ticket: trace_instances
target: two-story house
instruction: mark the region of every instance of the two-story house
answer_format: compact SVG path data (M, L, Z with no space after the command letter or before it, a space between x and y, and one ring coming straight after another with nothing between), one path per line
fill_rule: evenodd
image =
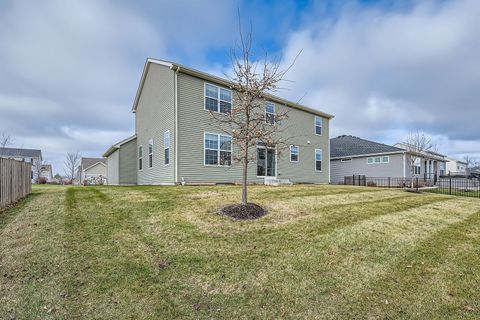
M141 185L169 185L181 183L240 183L242 176L242 166L231 159L235 148L230 135L217 128L210 112L221 113L229 112L235 102L235 95L228 80L171 62L147 58L132 109L135 116L136 158L137 183ZM274 177L280 179L287 179L294 183L329 183L329 120L334 116L272 95L268 97L265 107L265 121L272 121L276 112L288 107L289 117L283 125L281 134L288 136L290 145L286 151L280 152L275 146L267 147L260 145L255 149L256 160L250 164L247 180L251 183L262 183L266 177Z
M42 154L41 150L35 149L11 148L0 148L0 157L5 158L14 159L20 161L28 162L32 164L32 168L31 179L32 183L37 183L38 177L38 172L36 168L42 165Z

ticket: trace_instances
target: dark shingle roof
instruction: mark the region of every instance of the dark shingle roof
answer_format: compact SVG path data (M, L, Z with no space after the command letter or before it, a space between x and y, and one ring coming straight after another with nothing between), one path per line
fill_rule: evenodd
M41 150L31 149L10 148L0 148L0 157L12 157L33 158L40 158L41 156Z
M383 153L392 152L404 152L404 150L399 148L363 139L349 135L343 135L336 138L332 138L330 141L330 157L335 158L352 156L367 155Z
M84 169L88 168L99 162L106 164L106 158L86 158L82 157L81 160L81 165L83 168Z

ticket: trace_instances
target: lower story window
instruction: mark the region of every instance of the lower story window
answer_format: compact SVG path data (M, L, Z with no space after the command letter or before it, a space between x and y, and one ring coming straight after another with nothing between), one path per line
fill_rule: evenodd
M315 170L318 171L322 171L322 150L320 149L315 149Z
M205 133L204 140L204 164L208 165L231 166L232 160L232 138L231 136L216 134L209 133Z
M138 166L139 170L142 170L143 168L143 147L141 146L139 146L138 151Z
M294 145L291 145L290 148L290 161L293 162L298 162L299 160L299 147Z

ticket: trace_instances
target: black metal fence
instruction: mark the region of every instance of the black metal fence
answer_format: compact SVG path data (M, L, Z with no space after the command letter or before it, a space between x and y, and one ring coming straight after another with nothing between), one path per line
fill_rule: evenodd
M344 184L347 185L363 186L389 188L408 188L437 193L462 196L476 197L480 197L480 179L476 178L448 177L441 177L436 179L420 178L379 177L367 177L363 175L344 176Z

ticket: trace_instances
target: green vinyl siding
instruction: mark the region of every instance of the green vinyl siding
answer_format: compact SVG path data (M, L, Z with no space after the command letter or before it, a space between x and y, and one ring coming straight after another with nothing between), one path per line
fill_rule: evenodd
M213 121L209 112L204 110L204 80L185 74L179 73L178 79L178 178L188 182L240 182L242 174L241 165L235 162L231 167L209 166L204 166L204 133L223 133ZM319 183L328 183L329 177L329 120L322 117L322 136L315 135L315 114L277 104L275 104L276 112L280 112L284 108L289 108L289 119L285 122L282 134L286 135L290 144L299 145L299 162L295 163L290 162L288 147L283 150L278 150L277 165L277 178L289 178L292 182ZM323 167L321 172L315 172L315 149L323 149ZM263 178L256 178L256 163L252 163L249 169L248 180L252 182L263 182ZM233 148L235 153L235 144Z
M135 116L136 124L136 134L137 138L136 147L143 146L143 169L138 171L138 161L137 152L135 152L135 164L137 175L137 183L141 185L149 184L153 185L174 183L174 166L175 156L173 150L170 153L170 165L164 165L163 132L170 129L171 138L173 143L175 138L174 127L174 81L175 81L174 72L165 66L151 63L146 71L146 76L141 91ZM150 169L148 158L148 146L150 139L153 139L153 165Z
M137 183L137 179L136 164L137 163L136 156L136 150L137 148L136 139L132 140L120 146L119 153L119 183L128 185Z

